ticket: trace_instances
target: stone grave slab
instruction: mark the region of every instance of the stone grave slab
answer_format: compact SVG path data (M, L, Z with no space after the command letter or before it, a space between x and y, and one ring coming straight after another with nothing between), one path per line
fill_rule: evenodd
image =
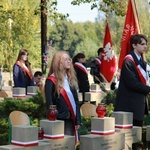
M11 144L19 146L34 146L38 145L38 127L27 125L15 125L13 126L12 127L12 137Z
M64 138L64 121L58 120L53 121L47 120L40 120L40 126L43 128L44 132L44 138L53 139L57 139Z
M45 139L41 140L41 142L50 143L51 145L51 150L75 150L75 136L73 136L65 135L65 137L60 139Z
M51 144L50 143L40 142L39 142L37 146L26 147L20 146L10 145L6 145L0 146L0 150L50 150L51 148Z
M116 128L116 132L123 133L125 134L125 150L128 150L132 148L132 143L136 143L141 141L142 139L142 128L141 127L133 126L133 128L129 129L120 129Z
M119 150L124 149L125 143L125 134L123 133L113 133L115 134L107 135L95 135L91 134L85 135L80 136L80 150Z

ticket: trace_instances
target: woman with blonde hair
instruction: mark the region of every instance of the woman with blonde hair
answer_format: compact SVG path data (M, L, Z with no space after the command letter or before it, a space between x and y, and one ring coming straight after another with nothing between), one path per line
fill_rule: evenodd
M46 80L45 87L45 92L47 109L48 109L50 105L56 105L57 107L58 112L57 119L60 120L64 120L65 126L64 133L67 135L75 135L76 139L77 142L78 140L78 136L77 131L80 127L81 121L80 113L80 109L77 92L78 86L78 85L75 73L73 66L72 61L69 55L66 51L58 51L53 57L48 76Z

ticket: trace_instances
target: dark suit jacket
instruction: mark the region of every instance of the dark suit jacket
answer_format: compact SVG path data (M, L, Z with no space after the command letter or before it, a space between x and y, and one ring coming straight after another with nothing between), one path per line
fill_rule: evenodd
M78 80L79 92L89 92L90 87L89 84L88 76L87 75L84 71L80 69L76 66L74 66L74 68L76 72L77 80Z
M34 81L30 79L30 77L26 74L24 73L22 69L19 65L15 64L13 67L13 73L14 87L22 87L27 88L27 86L33 86L34 85Z
M144 114L148 112L148 109L146 99L147 94L150 92L150 87L142 83L137 72L135 65L131 60L125 60L123 64L121 72L121 76L117 94L117 97L115 107L115 111L120 111L133 112L133 119L143 121L144 117ZM139 62L139 61L133 51L131 54L135 61L138 66Z
M57 119L63 120L68 119L72 118L71 117L71 114L68 106L66 102L61 94L58 97L58 94L56 94L55 89L55 85L50 79L46 79L45 88L45 94L46 100L47 110L49 107L49 105L56 105L57 107L58 112ZM70 88L70 89L74 97L76 106L76 125L80 125L81 124L80 109L78 98L77 92L75 88L71 87Z
M100 75L100 66L95 59L91 62L91 70L90 70L90 74L93 75L93 79L95 84L96 83L99 84L100 82L104 82L104 80L103 77ZM95 57L101 61L99 57ZM97 78L94 77L95 75ZM97 80L98 77L99 81ZM99 82L100 81L100 82Z

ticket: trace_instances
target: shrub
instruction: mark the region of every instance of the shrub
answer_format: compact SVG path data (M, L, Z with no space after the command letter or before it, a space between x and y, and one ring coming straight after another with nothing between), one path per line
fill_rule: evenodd
M21 99L17 98L6 98L2 101L0 103L0 145L4 145L7 144L8 138L8 118L10 113L15 110L22 111L29 115L32 121L32 124L36 126L38 126L40 120L47 117L46 114L46 107L44 102L44 98L41 92L38 92L38 94L30 98Z

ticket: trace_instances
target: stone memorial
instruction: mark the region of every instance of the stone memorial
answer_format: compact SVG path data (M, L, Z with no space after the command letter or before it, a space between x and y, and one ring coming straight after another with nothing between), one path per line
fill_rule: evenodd
M150 125L146 126L146 141L149 141L150 143Z
M75 150L75 137L73 136L65 135L64 138L54 139L44 139L40 141L40 142L44 143L42 142L46 143L50 143L51 145L51 149L46 149L49 150Z
M124 133L125 135L125 150L133 149L132 148L132 144L135 143L140 142L142 138L142 128L140 127L133 126L133 113L129 112L115 111L117 112L113 112L111 116L115 118L115 131L120 133Z
M115 132L115 119L113 117L109 117L99 118L95 117L91 119L91 134L106 135L114 134Z
M99 85L94 83L93 82L90 86L90 91L93 92L101 92L103 90L101 90Z
M12 126L12 138L11 143L12 145L23 146L27 147L28 146L34 146L38 145L38 127L27 125L16 125Z
M51 139L59 139L64 138L64 121L58 120L53 121L47 120L40 120L40 127L42 127L44 131L44 138Z
M114 112L110 115L115 118L115 128L124 128L122 129L128 128L132 128L133 126L133 113L120 111L115 111L117 112Z
M124 149L124 145L125 137L124 133L113 133L115 134L107 135L96 135L92 134L84 135L80 136L80 150L120 150Z
M46 142L51 144L51 148L54 150L60 149L67 150L74 150L75 148L75 136L70 136L64 135L64 121L58 120L53 121L47 120L40 120L40 126L43 128L44 132L44 139L40 142Z
M40 142L39 142L37 146L24 147L22 146L8 145L6 145L0 146L0 150L50 150L51 148L51 144L50 143Z
M15 98L25 98L26 96L26 90L27 89L23 88L18 87L20 88L17 87L13 87L12 92L12 96Z
M97 106L100 102L101 103L102 98L106 95L105 94L103 91L98 92L94 92L90 91L92 92L85 92L85 100L89 102L94 103L94 101Z
M47 120L41 120L40 122L40 126L43 127L44 133L44 138L39 140L38 139L38 127L27 125L23 125L13 126L12 135L12 142L11 140L12 145L8 145L0 146L0 150L75 150L75 136L64 135L64 121L57 120L53 121Z
M80 92L78 92L78 96L79 102L82 102L82 93Z
M116 128L116 132L120 133L124 133L125 135L125 150L127 150L132 149L132 145L133 143L137 143L141 141L142 139L142 131L141 127L133 126L133 128L129 129L121 129L117 128L119 129Z
M115 118L111 117L97 118L99 117L93 117L91 120L91 134L85 135L81 135L80 138L80 150L114 150L114 149L119 150L124 149L125 143L125 134L123 133L115 133Z
M27 89L27 95L30 96L36 95L38 90L39 90L39 87L37 86L28 86Z

